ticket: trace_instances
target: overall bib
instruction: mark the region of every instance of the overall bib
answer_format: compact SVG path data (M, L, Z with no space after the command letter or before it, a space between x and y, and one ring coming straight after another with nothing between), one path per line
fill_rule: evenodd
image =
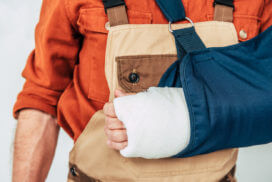
M81 135L77 140L70 154L69 163L70 170L68 178L68 182L74 182L78 181L87 182L93 181L112 182L193 182L212 182L227 181L225 177L228 173L234 173L234 167L237 159L238 149L229 149L192 157L159 159L127 158L122 157L119 152L109 148L106 143L107 139L104 132L105 116L101 110L95 113L92 117ZM167 24L153 24L137 25L128 23L125 7L123 5L107 9L107 13L110 24L108 35L105 60L105 72L110 92L109 102L114 99L114 90L118 88L128 92L138 92L143 91L152 86L157 86L163 74L178 58L175 40ZM195 23L194 28L206 47L221 47L231 45L238 43L237 33L232 22L232 13L223 13L229 11L229 7L222 5L216 5L215 17L215 21ZM172 24L171 29L184 29L192 26L191 22L184 24Z

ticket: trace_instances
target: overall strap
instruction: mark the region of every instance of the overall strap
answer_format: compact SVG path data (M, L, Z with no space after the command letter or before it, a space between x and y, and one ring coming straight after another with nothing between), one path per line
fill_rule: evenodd
M128 24L128 18L126 10L126 5L124 0L102 0L103 2L106 14L107 14L110 25L110 26L114 26L124 24ZM185 12L184 7L182 3L182 0L156 0L157 3L167 19L171 22L175 22L180 21L185 19ZM214 19L215 21L219 21L232 22L233 20L233 15L234 7L233 0L214 0Z
M102 0L104 5L105 11L108 17L109 22L110 26L115 26L124 24L128 24L128 18L126 10L126 5L124 1L125 0Z
M216 21L233 22L233 17L234 7L233 0L215 0L214 3L214 20Z

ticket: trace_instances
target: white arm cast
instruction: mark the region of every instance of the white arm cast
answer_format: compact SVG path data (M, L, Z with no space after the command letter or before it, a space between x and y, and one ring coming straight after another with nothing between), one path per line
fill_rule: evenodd
M166 87L162 88L156 87L151 87L145 92L141 92L135 95L126 96L114 99L114 105L116 114L119 120L123 122L127 130L128 140L128 146L119 152L125 157L140 157L150 159L165 158L170 157L182 151L188 145L190 138L190 126L189 115L187 106L182 88L172 88Z

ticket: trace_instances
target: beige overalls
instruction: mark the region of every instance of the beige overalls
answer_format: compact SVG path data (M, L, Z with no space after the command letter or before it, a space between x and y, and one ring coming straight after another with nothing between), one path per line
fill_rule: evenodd
M85 129L76 142L70 154L70 170L68 178L68 182L74 182L78 181L85 182L97 181L108 182L203 182L236 181L232 176L234 172L234 167L237 159L238 149L232 149L224 150L188 158L172 158L151 160L140 158L125 158L121 156L119 152L109 148L106 143L107 139L104 131L105 117L102 111L97 111L92 117ZM108 10L108 16L110 24L107 42L105 62L105 72L110 92L109 102L114 99L114 91L117 87L128 92L139 92L147 89L148 87L157 85L162 75L171 64L177 60L177 53L173 35L169 31L169 27L165 24L148 24L142 25L128 24L126 10L122 5ZM225 46L238 43L237 33L232 22L232 12L226 7L220 5L216 5L215 16L215 21L195 23L195 29L201 39L207 47L216 47ZM176 24L172 25L172 29L179 29L191 26L189 22L188 24ZM136 74L138 79L137 83L131 80L131 74Z

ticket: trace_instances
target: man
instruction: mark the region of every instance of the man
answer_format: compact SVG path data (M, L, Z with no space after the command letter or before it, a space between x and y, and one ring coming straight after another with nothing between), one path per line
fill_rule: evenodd
M13 177L13 181L44 181L49 170L54 154L59 129L59 125L76 141L91 117L97 110L102 109L108 98L109 93L104 74L104 60L107 34L104 25L106 17L102 2L91 0L74 1L70 0L44 0L41 12L41 17L36 29L36 47L29 57L28 61L23 73L26 80L24 87L14 107L14 115L18 120L15 143ZM249 2L235 2L234 22L240 41L248 40L264 30L272 24L271 15L272 1L257 1L253 0ZM163 24L167 23L161 12L154 1L140 1L127 0L127 5L130 23L141 24ZM107 124L106 132L109 139L108 145L113 148L119 150L126 147L126 132L114 113L114 108L112 104L108 104L104 107L107 114L113 117L108 117ZM213 20L213 1L183 1L187 15L195 22ZM124 94L117 91L116 96L124 96ZM86 22L85 13L91 14ZM115 130L120 127L121 131Z

